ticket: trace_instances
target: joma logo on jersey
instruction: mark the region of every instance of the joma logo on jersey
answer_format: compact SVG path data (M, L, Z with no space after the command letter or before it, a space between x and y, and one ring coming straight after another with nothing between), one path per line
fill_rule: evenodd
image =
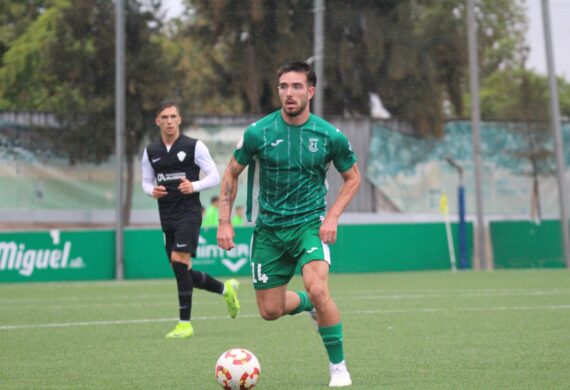
M310 138L309 141L309 150L312 152L317 152L318 150L318 143L319 139L317 138Z

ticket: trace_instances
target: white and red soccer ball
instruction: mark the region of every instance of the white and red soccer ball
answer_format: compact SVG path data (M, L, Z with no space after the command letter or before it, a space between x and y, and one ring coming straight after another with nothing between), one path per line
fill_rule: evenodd
M247 349L239 348L235 348L224 352L217 360L215 368L216 381L226 390L243 390L252 389L256 384L259 378L260 372L260 365L258 360L254 354Z

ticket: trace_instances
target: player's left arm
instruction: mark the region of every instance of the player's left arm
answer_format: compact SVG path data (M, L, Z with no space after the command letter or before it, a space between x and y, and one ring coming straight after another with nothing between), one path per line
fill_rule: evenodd
M351 168L341 174L343 182L336 199L326 216L320 228L319 235L321 240L325 243L335 243L337 238L338 221L341 215L347 206L357 193L360 186L361 178L360 172L356 162L354 163Z
M189 194L212 188L220 183L220 177L215 163L212 158L206 145L201 141L197 141L195 149L195 156L194 160L196 164L206 175L200 180L191 182L187 179L183 178L178 188L183 194Z

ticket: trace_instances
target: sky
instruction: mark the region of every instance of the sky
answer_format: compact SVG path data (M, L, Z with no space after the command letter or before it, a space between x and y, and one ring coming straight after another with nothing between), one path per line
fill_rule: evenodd
M570 81L570 0L549 0L551 27L552 43L554 55L554 63L556 74L563 76ZM542 0L526 0L529 22L529 29L527 35L527 41L531 48L528 66L533 69L542 74L546 74L547 70L547 66L545 52L545 41L542 20ZM163 10L165 10L168 18L178 15L183 9L183 0L163 0Z
M570 0L549 0L552 42L555 68L556 74L564 76L566 80L570 80L570 38L570 4ZM527 34L527 41L531 48L528 66L541 73L546 74L547 68L545 49L545 42L542 19L542 11L541 0L527 0L529 23L529 30Z

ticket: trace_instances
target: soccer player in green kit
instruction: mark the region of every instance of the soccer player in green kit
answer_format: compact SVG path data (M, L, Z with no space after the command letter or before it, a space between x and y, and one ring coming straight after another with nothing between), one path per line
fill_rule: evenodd
M226 251L234 247L234 231L230 221L232 207L237 193L238 177L248 164L251 172L259 164L259 210L252 240L251 261L253 280L259 312L264 320L275 320L287 314L294 315L305 311L315 313L318 329L329 357L330 387L350 386L352 382L345 361L343 346L343 329L339 311L329 292L328 283L330 256L328 244L336 242L338 221L341 214L357 192L360 184L360 173L350 143L341 131L326 121L310 113L309 101L315 95L316 75L307 63L294 62L281 66L277 72L281 109L266 116L247 127L224 173L221 186L219 221L217 236L218 245ZM327 190L325 182L327 169L331 161L342 177L343 184L334 203L327 213L325 197ZM286 288L298 263L301 267L305 291L291 291Z

